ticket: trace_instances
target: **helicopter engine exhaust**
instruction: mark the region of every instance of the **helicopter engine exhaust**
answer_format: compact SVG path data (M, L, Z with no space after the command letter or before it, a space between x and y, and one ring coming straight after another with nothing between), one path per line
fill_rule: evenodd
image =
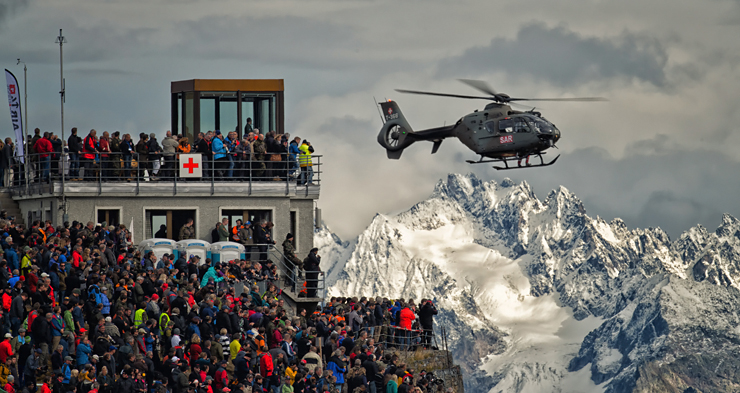
M378 135L377 139L379 144L385 148L389 159L399 159L404 149L414 143L413 137L411 137L413 130L402 113L396 102L389 100L380 104L385 122Z

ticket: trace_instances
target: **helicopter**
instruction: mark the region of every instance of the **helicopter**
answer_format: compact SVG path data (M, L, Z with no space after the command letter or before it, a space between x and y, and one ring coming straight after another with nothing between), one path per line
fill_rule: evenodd
M467 147L481 157L478 161L466 160L468 164L498 163L504 166L492 166L498 170L552 166L561 155L546 163L544 157L545 151L556 146L561 136L560 130L533 108L527 111L512 110L512 106L521 101L574 101L579 102L608 101L601 97L551 98L516 98L502 93L498 93L485 82L476 80L460 79L460 81L488 95L486 96L475 96L397 89L401 93L470 99L480 99L492 101L481 111L477 110L464 116L452 125L417 131L413 130L395 101L389 100L379 103L383 125L377 138L379 144L385 148L389 159L399 159L404 149L419 141L429 141L433 143L431 154L435 154L444 139L453 137L457 138ZM539 163L529 163L532 156L539 157ZM518 165L508 165L515 160Z

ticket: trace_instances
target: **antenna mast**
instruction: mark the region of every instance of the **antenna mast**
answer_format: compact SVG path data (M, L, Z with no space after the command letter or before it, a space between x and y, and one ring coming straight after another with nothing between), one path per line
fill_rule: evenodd
M56 39L55 43L58 43L60 47L60 89L61 111L61 134L62 144L64 145L65 138L64 127L64 114L65 92L65 80L63 74L63 44L67 42L65 38L62 34L62 29L60 29L59 35ZM63 213L64 217L63 220L66 220L67 211L66 208L66 204L64 200L65 182L65 170L66 156L62 148L61 173L62 197Z

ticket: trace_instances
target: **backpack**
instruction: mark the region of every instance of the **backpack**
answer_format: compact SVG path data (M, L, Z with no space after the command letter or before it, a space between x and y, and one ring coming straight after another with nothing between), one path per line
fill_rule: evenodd
M27 245L32 248L36 247L38 245L38 241L40 238L40 237L37 233L33 233L29 238L27 241Z

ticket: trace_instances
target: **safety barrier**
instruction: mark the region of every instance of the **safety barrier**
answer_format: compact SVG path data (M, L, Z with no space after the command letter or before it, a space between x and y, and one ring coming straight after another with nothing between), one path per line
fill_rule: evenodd
M50 154L45 157L40 154L30 154L25 157L27 165L15 160L5 174L3 187L8 187L17 195L39 194L47 192L64 192L64 184L95 184L99 190L103 184L116 183L129 183L136 186L135 190L138 195L140 185L144 183L154 183L171 186L174 194L177 194L177 184L210 183L212 188L218 182L237 182L249 184L249 193L253 183L262 183L285 184L287 189L298 186L320 186L322 170L321 155L311 155L311 166L301 167L298 159L290 160L288 154L273 154L281 157L281 161L238 159L231 155L218 160L202 158L202 177L181 177L179 173L180 164L176 155L151 159L136 154L108 153L106 158L97 153L91 160L78 155L65 153L65 154Z

